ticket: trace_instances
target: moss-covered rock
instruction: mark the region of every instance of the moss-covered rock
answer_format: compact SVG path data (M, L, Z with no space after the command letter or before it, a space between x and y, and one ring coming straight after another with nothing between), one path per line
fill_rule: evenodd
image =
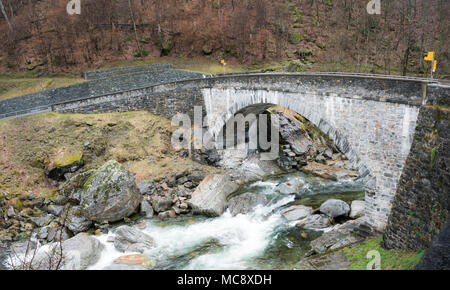
M118 221L133 214L140 203L142 198L135 182L135 176L126 168L116 161L112 160L107 162L98 169L83 173L73 177L61 187L60 191L71 200L77 200L80 205L78 214L92 221L103 222L111 222Z
M81 152L71 153L73 152L67 153L60 153L55 160L51 160L48 170L48 175L51 179L58 180L63 180L65 179L64 175L67 173L73 173L83 166L83 161L82 159L83 155Z

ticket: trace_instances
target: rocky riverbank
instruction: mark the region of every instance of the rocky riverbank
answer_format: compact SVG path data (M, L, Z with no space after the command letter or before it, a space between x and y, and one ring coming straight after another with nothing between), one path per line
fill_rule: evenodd
M282 119L280 159L272 161L261 161L258 152L214 151L198 153L200 164L153 178L137 178L143 174L130 171L130 162L107 161L94 167L89 163L92 157L86 159L87 152L97 147L89 142L83 143L84 151L79 154L58 153L59 159L54 162L46 162L43 170L49 180L58 187L45 195L27 194L12 198L2 197L4 212L0 241L13 242L21 237L31 245L31 252L24 253L20 248L11 247L16 260L12 267L35 269L85 269L99 262L102 253L108 249L125 254L116 258L122 263L148 268L158 263L142 255L161 246L157 238L141 230L149 227L145 220L173 221L198 215L221 219L230 214L230 219L246 217L253 224L255 212L266 220L289 225L309 238L309 231L329 231L311 242L309 254L321 253L361 241L353 234L360 220L353 221L364 215L363 201L335 199L322 188L341 188L339 192L349 193L356 190L347 188L346 182L357 184L355 180L358 175L353 169L351 163L315 128L299 116L273 111ZM268 188L270 192L266 195L253 190L252 186L269 179L275 180ZM311 204L310 198L318 193L325 197L319 204ZM111 132L121 124L109 121L104 128ZM298 173L302 176L283 180L282 175ZM28 253L38 258L27 263ZM97 237L108 236L106 241L99 243ZM71 256L64 262L57 262L60 257ZM205 163L215 165L216 169L212 170ZM275 230L269 221L267 229ZM172 152L176 155L183 156L184 152Z

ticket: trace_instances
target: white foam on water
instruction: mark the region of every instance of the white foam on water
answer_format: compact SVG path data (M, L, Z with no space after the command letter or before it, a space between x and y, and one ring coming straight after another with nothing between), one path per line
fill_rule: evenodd
M233 216L227 211L222 216L189 224L164 226L152 220L147 220L147 227L141 231L153 237L156 246L144 254L155 260L157 264L163 262L171 264L169 260L188 255L193 251L200 248L208 242L214 240L220 245L212 253L200 254L192 258L184 268L189 269L247 269L252 259L262 254L270 242L276 229L286 224L286 220L276 213L269 215L273 210L293 201L295 197L289 196L263 207L259 206L250 214ZM112 264L115 259L126 254L116 251L112 243L107 242L108 234L96 237L105 247L100 260L88 269L102 269Z

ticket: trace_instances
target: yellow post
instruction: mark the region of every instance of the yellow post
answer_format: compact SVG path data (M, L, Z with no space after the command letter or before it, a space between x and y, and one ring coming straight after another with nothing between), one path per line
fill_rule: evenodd
M433 80L433 73L435 72L437 63L435 60L435 54L432 50L432 52L428 52L427 56L423 59L426 61L430 61L431 63L431 80Z

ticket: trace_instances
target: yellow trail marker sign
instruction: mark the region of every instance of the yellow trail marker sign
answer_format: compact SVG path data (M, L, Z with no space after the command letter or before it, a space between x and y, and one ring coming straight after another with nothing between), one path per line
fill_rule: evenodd
M431 63L431 80L433 80L433 74L436 70L437 65L437 61L435 59L435 54L432 50L432 52L428 52L427 56L425 57L424 58L425 61L430 61Z
M433 61L434 59L434 52L428 52L427 56L423 59L426 61Z

